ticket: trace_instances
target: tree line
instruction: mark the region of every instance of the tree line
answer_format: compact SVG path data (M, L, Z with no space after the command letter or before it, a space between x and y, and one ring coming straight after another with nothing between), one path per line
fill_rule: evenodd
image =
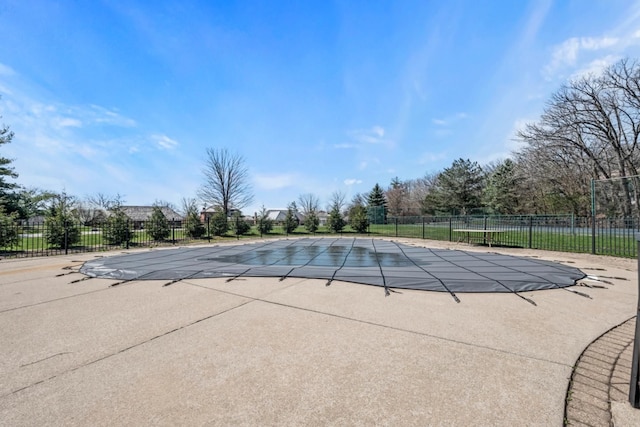
M458 159L442 171L403 181L395 177L385 191L388 202L389 214L396 216L428 214L574 214L578 216L591 216L594 203L597 215L612 217L637 217L640 213L640 145L640 66L637 61L623 59L605 69L599 74L588 74L566 82L547 101L539 119L524 126L514 137L520 147L513 151L510 157L487 165L482 165L468 159Z
M348 203L343 192L334 192L326 206L328 227L337 232L348 224L357 231L369 224L383 221L388 216L499 214L571 214L590 217L595 202L598 214L613 217L632 217L640 215L640 146L640 64L635 60L623 59L596 74L584 75L568 81L549 97L539 118L520 129L514 137L520 145L508 158L483 165L469 159L459 158L442 171L427 173L419 178L401 180L396 176L385 189L377 183L369 193L357 194ZM14 181L19 177L8 158L0 156L0 230L18 220L44 214L51 221L68 222L72 219L81 219L84 223L113 220L123 203L121 196L94 195L80 199L69 194L22 187ZM185 198L182 202L182 213L193 225L193 236L202 235L199 207L203 203L217 207L216 233L231 227L240 233L247 229L240 211L252 202L253 195L244 158L225 149L209 148L206 152L202 185L196 198ZM298 213L302 213L307 230L315 232L319 224L320 200L314 194L304 194L289 205L285 225L290 226L299 221ZM269 231L272 226L264 208L254 219L261 233ZM0 147L13 141L14 134L7 125L0 127ZM160 200L158 207L169 204Z

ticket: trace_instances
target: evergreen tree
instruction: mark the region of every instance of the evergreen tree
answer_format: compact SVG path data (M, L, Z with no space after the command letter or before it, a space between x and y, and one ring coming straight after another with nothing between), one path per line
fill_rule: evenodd
M18 243L19 239L19 230L17 220L17 213L6 214L3 207L0 205L0 248L5 247L9 247Z
M227 233L229 228L228 219L226 215L223 210L218 210L211 216L210 220L210 224L211 232L216 236L222 236Z
M287 211L283 225L284 230L286 234L291 234L299 225L299 221L297 215L297 207L294 201L288 207Z
M73 208L76 203L76 199L64 192L56 196L45 217L45 231L44 235L45 239L50 246L56 248L67 249L76 244L80 241L81 237L77 219L73 214Z
M250 231L251 227L249 223L242 218L241 212L237 211L233 214L232 223L233 227L236 237L247 233Z
M518 192L520 179L516 176L516 165L512 160L507 159L499 165L489 177L484 193L484 199L486 206L490 209L492 213L501 214L512 214L516 212L518 207Z
M188 237L197 239L202 237L206 231L204 225L201 220L198 210L198 206L195 199L191 199L183 198L183 203L184 223L185 233Z
M5 208L7 213L11 213L15 211L15 203L13 200L11 191L18 187L17 183L8 182L7 178L15 179L18 175L10 165L12 161L11 159L0 156L0 207ZM14 135L10 130L8 126L2 125L0 127L0 147L5 144L11 143Z
M131 224L128 217L126 215L122 210L119 203L111 208L103 232L103 236L108 245L121 245L131 240L132 233Z
M273 224L272 220L268 216L267 210L263 206L259 216L257 220L257 227L260 234L261 235L269 233L272 230Z
M472 162L468 160L459 159L454 161L451 167L447 168L439 174L435 188L430 192L427 203L431 203L432 207L435 211L446 212L452 214L469 215L474 208L482 207L482 193L484 186L484 177L482 169L477 162Z
M367 197L368 213L368 217L369 223L374 224L383 224L386 222L387 208L387 202L385 196L384 191L377 182Z
M311 233L315 233L318 230L319 226L319 219L317 214L315 210L310 210L312 211L309 211L305 218L304 222L304 226L307 231Z
M334 204L334 205L329 213L329 216L327 220L327 225L329 229L333 232L337 233L341 232L346 224L343 217L338 205Z
M361 233L365 233L369 226L369 222L367 213L367 209L361 205L354 205L349 211L349 224L356 232Z
M153 208L151 217L147 224L147 232L153 240L157 241L161 241L166 239L170 236L171 230L167 219L162 211L161 207L156 205Z

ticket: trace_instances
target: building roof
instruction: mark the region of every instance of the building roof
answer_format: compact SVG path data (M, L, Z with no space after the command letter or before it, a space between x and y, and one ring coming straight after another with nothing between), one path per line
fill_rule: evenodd
M150 219L153 212L154 206L122 206L121 209L130 220L135 221L146 221ZM160 207L161 210L167 220L183 220L182 216L170 207Z
M277 221L277 222L286 220L285 219L288 211L288 209L271 209L266 211L267 217L269 219L273 221ZM304 217L301 213L297 212L296 211L295 215L299 221L302 221Z

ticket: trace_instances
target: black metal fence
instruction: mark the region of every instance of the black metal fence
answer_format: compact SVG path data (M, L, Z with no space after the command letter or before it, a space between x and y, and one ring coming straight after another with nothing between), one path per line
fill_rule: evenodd
M557 251L587 253L625 257L637 257L637 247L635 235L639 230L640 222L637 218L598 218L594 221L590 218L567 215L563 216L531 216L478 216L422 217L388 217L385 224L371 224L368 230L372 233L396 237L410 237L435 240L460 241L499 246L516 247Z
M640 221L636 218L599 218L594 221L589 218L568 216L446 216L387 217L369 225L367 235L414 238L458 242L463 242L496 246L588 253L624 257L638 257L638 246L635 236L640 230ZM0 226L0 257L18 257L41 256L130 248L205 243L220 239L259 238L283 236L287 234L282 226L276 224L268 234L262 235L253 226L246 235L235 236L231 222L230 229L224 236L214 236L212 225L205 223L200 235L194 236L182 222L171 220L169 224L169 234L160 240L153 237L151 224L143 222L127 223L122 234L114 233L113 226L108 223L87 226L77 223L64 224L61 228L52 231L51 226L45 223L34 223L26 222L9 228ZM299 236L310 235L301 225L291 235ZM315 235L332 234L322 225ZM341 234L358 235L347 226ZM5 244L1 243L8 236L13 236L12 242Z

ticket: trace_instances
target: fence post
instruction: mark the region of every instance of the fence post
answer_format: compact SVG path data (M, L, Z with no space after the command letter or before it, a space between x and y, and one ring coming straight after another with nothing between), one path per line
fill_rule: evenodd
M451 243L452 239L452 219L453 219L450 215L449 220L449 240Z
M487 231L487 217L486 214L483 218L483 230ZM483 245L486 245L487 243L486 238L487 240L487 236L486 232L484 233L483 234Z
M596 203L595 184L595 180L593 177L591 180L591 207L592 229L592 254L596 254Z
M211 242L210 227L210 217L207 216L206 221L207 219L207 236L209 244Z
M131 236L130 229L131 231L130 221L128 218L126 221L125 245L126 249L129 249L129 243ZM135 232L135 230L132 231Z
M398 217L395 217L395 237L398 237Z
M595 215L592 215L592 248L591 253L595 255L596 253L596 219Z
M69 254L68 253L68 223L66 219L63 221L64 233L64 241L65 255Z
M528 244L528 248L531 249L532 247L532 238L533 220L533 216L529 216L529 229Z
M172 218L172 241L174 245L176 244L175 233L175 218Z
M638 299L634 343L632 357L632 365L630 381L629 400L631 404L634 408L640 408L640 342L639 344L640 336L640 311L640 294L639 292ZM636 239L638 242L638 265L640 268L640 234L636 234ZM640 272L639 277L638 286L640 292Z
M425 219L426 218L422 217L422 239L425 239Z

